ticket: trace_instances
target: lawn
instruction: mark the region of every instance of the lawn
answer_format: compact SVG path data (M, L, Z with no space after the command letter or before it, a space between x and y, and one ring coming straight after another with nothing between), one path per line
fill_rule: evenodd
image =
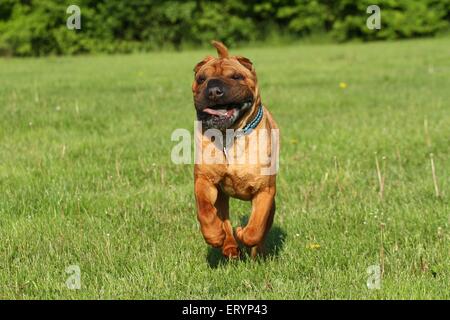
M213 50L109 56L54 57L35 59L0 59L0 298L139 299L231 298L282 299L333 299L450 298L450 77L449 38L384 43L329 45L297 45L286 47L230 49L252 59L258 73L263 102L271 110L281 129L282 140L275 221L268 242L268 257L254 261L248 257L229 263L204 243L196 218L193 190L193 165L174 165L169 155L176 142L171 141L171 133L177 128L193 129L194 111L190 86L193 79L193 66ZM231 217L235 228L245 222L249 214L249 203L232 200ZM70 290L65 283L71 275L65 269L76 264L81 270L81 290ZM384 270L379 289L368 288L369 266ZM432 153L439 196L435 192L430 153ZM385 186L381 197L376 161Z

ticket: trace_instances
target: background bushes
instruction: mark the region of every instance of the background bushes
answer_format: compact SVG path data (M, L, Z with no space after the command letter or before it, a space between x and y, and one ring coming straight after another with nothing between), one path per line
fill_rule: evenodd
M69 1L47 0L0 0L0 55L35 56L54 54L73 54L93 52L122 52L145 51L166 48L177 48L198 46L208 43L212 39L219 39L231 45L278 38L293 40L308 36L326 34L328 38L336 41L390 39L430 36L449 29L450 11L450 0L343 0L339 1L323 0L277 0L264 2L253 0L246 1L232 0L227 1L211 0L166 1L154 0L85 0ZM81 8L82 20L82 30L67 30L66 25L66 8L71 4L76 4ZM366 26L367 6L375 3L381 7L382 30L369 30Z

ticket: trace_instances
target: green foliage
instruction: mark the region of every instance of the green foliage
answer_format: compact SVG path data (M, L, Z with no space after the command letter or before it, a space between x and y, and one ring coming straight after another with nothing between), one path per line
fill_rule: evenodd
M203 45L213 39L219 39L231 45L256 41L263 41L273 35L282 36L295 39L314 34L327 33L336 41L345 41L353 39L372 40L405 38L434 35L440 31L448 29L450 16L450 0L382 0L376 1L382 11L382 30L369 30L366 26L366 20L369 15L365 10L373 1L342 0L334 2L326 0L299 0L251 1L231 0L227 1L211 0L166 1L158 0L133 0L129 1L113 0L78 0L77 5L81 8L82 30L67 30L66 20L69 16L65 11L72 1L44 0L3 0L0 4L0 55L36 56L50 54L75 54L89 52L121 52L146 51L168 47L175 48Z
M450 0L424 0L420 1L402 0L381 0L377 1L377 5L381 8L381 29L377 31L371 30L366 27L366 20L369 14L366 15L358 14L366 11L366 8L374 2L370 0L365 0L356 2L351 0L339 1L334 11L340 18L333 23L332 32L333 36L338 40L343 41L353 38L358 38L366 40L383 39L395 39L417 37L433 35L449 27Z

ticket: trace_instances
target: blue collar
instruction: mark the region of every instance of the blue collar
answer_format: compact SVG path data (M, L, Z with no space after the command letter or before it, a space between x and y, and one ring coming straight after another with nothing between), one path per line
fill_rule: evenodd
M261 103L258 109L258 111L254 119L243 127L242 130L243 134L246 135L250 134L258 125L261 121L263 116L263 108Z
M227 157L228 159L228 154L227 149L233 142L235 138L238 138L244 135L247 135L251 133L258 125L261 121L263 116L263 108L261 104L258 109L257 113L254 119L247 124L241 129L238 129L233 136L232 136L230 140L227 134L225 137L226 141L223 146L223 151L226 159Z

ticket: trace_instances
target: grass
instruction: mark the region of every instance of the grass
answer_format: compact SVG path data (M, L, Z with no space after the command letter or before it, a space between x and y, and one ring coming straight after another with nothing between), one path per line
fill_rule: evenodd
M269 239L269 255L265 260L226 262L217 251L207 247L198 229L194 204L192 165L173 165L170 159L172 131L177 128L193 129L194 111L190 89L193 65L214 50L122 56L101 56L0 60L0 299L95 298L179 299L190 298L333 299L450 298L450 224L449 216L450 160L450 61L448 57L448 38L384 43L333 45L300 45L288 47L242 49L234 53L249 56L257 67L263 100L272 112L281 128L282 142L275 223ZM242 224L249 215L249 203L233 200L231 210L234 227ZM81 272L81 290L69 290L64 283L69 276L64 270L71 265L79 265ZM380 290L369 290L367 268L378 264L384 271ZM433 158L440 197L436 197L429 153ZM384 192L381 200L376 158L384 181Z

